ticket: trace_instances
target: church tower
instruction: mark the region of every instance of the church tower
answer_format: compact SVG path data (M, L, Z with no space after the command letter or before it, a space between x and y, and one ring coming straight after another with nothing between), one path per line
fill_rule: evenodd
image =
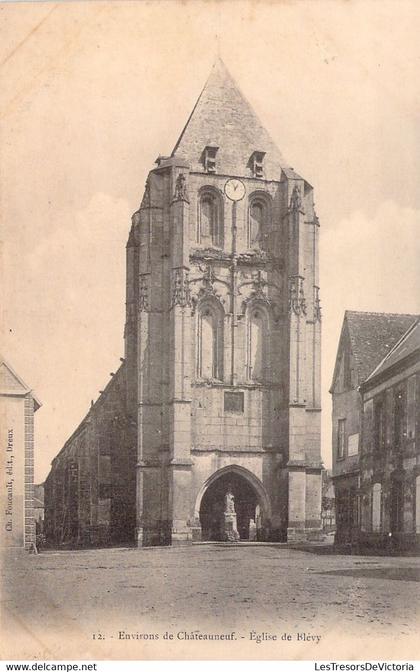
M278 541L306 539L320 532L321 481L320 434L320 313L318 267L318 220L314 210L312 186L289 167L223 64L218 59L170 157L160 156L149 174L140 208L133 216L127 248L127 307L125 337L126 391L130 415L137 418L137 443L136 530L139 545L182 543L223 538L226 493L232 493L239 537Z

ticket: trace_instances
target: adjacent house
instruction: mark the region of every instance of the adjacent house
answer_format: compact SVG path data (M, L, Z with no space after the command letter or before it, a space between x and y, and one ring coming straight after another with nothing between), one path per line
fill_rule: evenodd
M336 516L336 532L335 541L337 545L355 544L359 543L360 523L360 451L363 407L360 387L384 358L388 355L399 340L416 321L416 315L346 311L341 332L331 388L332 400L332 476L335 492Z
M363 546L405 550L420 546L420 363L420 320L417 320L407 331L362 384L360 390L362 398L363 422L360 461L360 542Z
M1 544L4 548L16 550L20 549L35 550L34 485L34 413L42 406L31 389L4 359L0 357L0 429L3 465L1 470L1 507L2 525Z

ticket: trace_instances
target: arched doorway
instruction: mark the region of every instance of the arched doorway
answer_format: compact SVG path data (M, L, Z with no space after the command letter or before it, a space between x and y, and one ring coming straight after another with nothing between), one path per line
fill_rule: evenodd
M222 541L224 537L224 527L225 497L228 491L231 491L234 497L234 504L237 522L237 529L241 540L258 540L263 538L267 504L267 497L262 494L262 485L258 488L252 480L258 480L244 469L236 467L223 469L218 473L214 474L208 481L199 502L199 516L201 528L201 537L203 541Z

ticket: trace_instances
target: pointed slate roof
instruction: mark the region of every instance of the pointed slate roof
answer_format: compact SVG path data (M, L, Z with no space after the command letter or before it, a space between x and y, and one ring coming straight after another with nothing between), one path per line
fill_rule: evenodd
M172 153L187 160L190 164L192 171L203 171L202 155L205 146L215 146L219 148L217 154L217 173L229 175L251 176L250 158L254 151L265 152L264 163L264 179L280 180L282 170L291 178L302 179L285 161L276 145L262 125L251 106L240 91L236 83L228 71L222 60L218 58Z
M420 357L420 320L417 320L404 334L396 343L389 353L387 354L369 376L366 381L367 382L374 378L383 374L391 369L395 365L399 363L403 360L417 352Z

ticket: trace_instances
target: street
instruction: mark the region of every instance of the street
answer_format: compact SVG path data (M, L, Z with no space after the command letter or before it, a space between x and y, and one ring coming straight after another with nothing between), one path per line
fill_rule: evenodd
M50 551L34 555L22 555L6 562L3 600L11 647L24 633L25 651L36 650L40 657L68 656L71 650L75 658L91 657L142 658L200 657L200 647L206 646L207 657L307 657L354 657L391 655L395 658L406 658L415 653L415 639L418 631L420 558L334 555L326 547L299 551L283 545L206 544L174 548L118 548L72 551ZM218 635L214 641L208 634Z

